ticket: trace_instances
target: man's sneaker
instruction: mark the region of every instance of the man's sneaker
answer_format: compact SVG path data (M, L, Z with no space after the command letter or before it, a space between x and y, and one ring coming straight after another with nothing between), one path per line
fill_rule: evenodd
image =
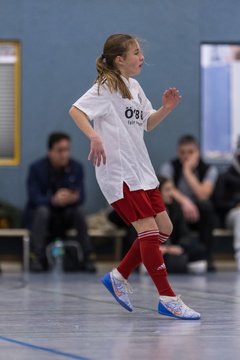
M114 297L120 305L130 312L132 312L133 308L130 302L128 295L128 293L132 293L132 291L130 286L126 280L118 280L113 274L113 272L112 272L105 274L101 279L101 281L109 291Z
M32 253L30 255L30 271L33 272L45 272L49 270L49 267L48 262L46 257L39 257Z
M158 310L159 314L160 314L176 318L188 320L196 320L200 319L201 315L190 308L181 300L180 295L175 297L164 296L160 296L160 302L159 300Z

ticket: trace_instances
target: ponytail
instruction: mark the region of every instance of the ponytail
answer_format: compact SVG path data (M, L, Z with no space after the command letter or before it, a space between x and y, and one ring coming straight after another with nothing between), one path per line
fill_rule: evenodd
M116 34L109 37L105 43L104 47L104 51L102 55L98 57L96 61L97 77L96 82L98 85L98 93L100 93L100 87L105 84L106 84L109 89L110 93L116 92L120 92L123 98L127 98L131 100L133 98L131 93L122 78L120 72L117 68L114 61L117 56L124 56L126 53L130 44L136 41L136 39L129 35L120 34Z

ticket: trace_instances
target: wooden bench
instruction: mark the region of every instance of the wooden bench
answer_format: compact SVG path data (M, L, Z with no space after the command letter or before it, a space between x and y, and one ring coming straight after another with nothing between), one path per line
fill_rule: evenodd
M25 272L29 271L30 244L30 231L26 229L0 229L0 238L14 238L19 237L22 239L23 247L23 269ZM89 229L88 233L90 237L101 238L99 237L115 238L115 245L114 258L117 262L121 259L122 253L122 240L126 234L126 231L122 229L115 229L106 231L102 230L94 229ZM66 232L66 236L72 236L70 237L76 236L76 229L71 229Z
M29 265L30 245L30 232L26 229L0 229L0 237L9 238L14 238L19 237L22 239L23 247L23 269L25 272L29 271Z
M231 229L223 228L216 228L214 229L213 230L212 235L215 237L229 237L233 236L233 231ZM197 236L198 234L198 232L194 230L195 231L191 231L191 233L193 236Z
M218 237L226 237L233 236L233 231L231 229L221 228L215 228L213 231L213 236Z
M115 242L114 259L116 261L120 261L122 256L122 241L123 239L126 235L126 230L122 229L109 229L106 231L99 229L91 229L91 227L88 231L88 235L91 237L96 238L114 238ZM70 237L76 236L76 231L75 229L71 229L66 232L66 236L72 236Z
M29 271L29 266L30 244L30 234L29 230L25 229L0 229L0 237L14 238L19 237L22 239L23 247L23 271ZM122 252L122 241L127 232L123 229L115 229L106 231L99 229L89 229L88 233L90 237L101 238L101 237L114 238L115 240L114 260L117 261L121 260ZM232 230L228 229L220 228L215 228L213 232L214 237L228 237L233 235ZM66 232L66 236L72 236L70 237L76 236L76 229L71 229Z

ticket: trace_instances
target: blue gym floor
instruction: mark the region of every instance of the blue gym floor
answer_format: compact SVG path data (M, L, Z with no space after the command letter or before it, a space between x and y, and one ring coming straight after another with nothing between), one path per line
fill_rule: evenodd
M157 294L148 276L141 276L135 275L131 277L131 284L134 289L134 294L130 297L136 310L132 313L128 313L117 304L99 281L100 274L96 275L78 274L51 274L43 275L1 274L0 279L0 290L1 294L0 303L0 360L37 360L72 359L117 360L159 359L164 360L210 360L239 359L240 345L240 274L233 272L218 272L204 276L171 276L170 280L174 288L187 304L202 313L202 321L189 321L177 320L160 316L156 311L158 299Z

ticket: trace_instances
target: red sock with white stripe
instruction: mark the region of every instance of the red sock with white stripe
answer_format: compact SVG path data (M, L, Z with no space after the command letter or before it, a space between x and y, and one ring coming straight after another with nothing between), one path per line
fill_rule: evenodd
M169 283L167 277L167 273L162 254L160 250L159 245L160 238L159 231L155 230L150 231L145 231L138 234L138 238L140 242L140 249L142 261L146 268L154 283L157 288L159 295L168 296L176 296Z
M138 237L133 243L130 249L118 266L117 269L125 279L128 279L129 276L132 271L142 262L140 248L140 243Z
M169 239L169 235L161 232L159 232L160 236L160 243L162 244L167 243L165 242Z

